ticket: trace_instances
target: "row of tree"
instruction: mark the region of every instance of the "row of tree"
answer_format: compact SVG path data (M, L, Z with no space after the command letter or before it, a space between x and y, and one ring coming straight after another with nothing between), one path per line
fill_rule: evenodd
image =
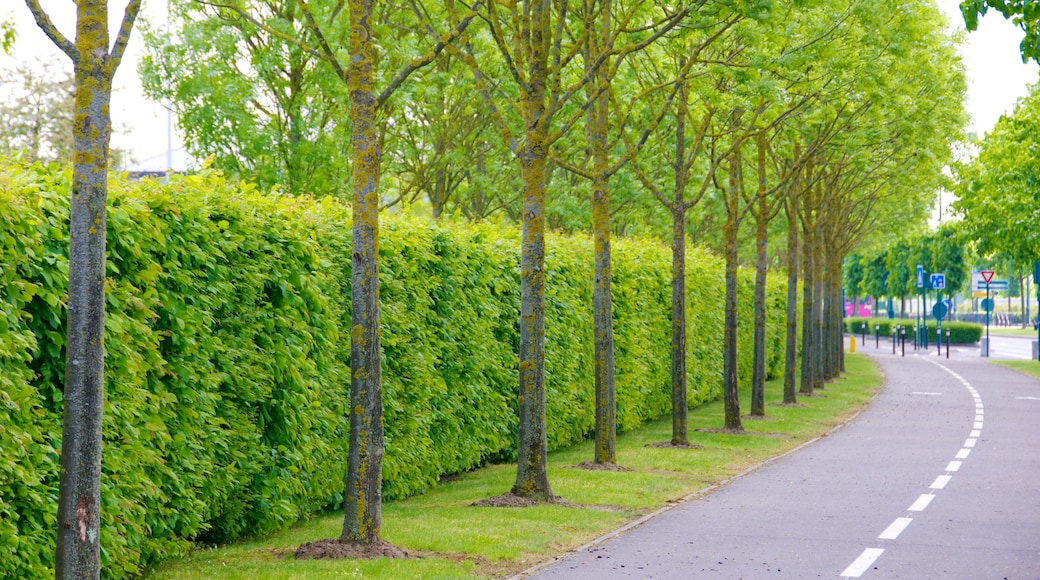
M844 263L843 285L847 299L852 300L855 310L859 298L870 296L875 298L890 297L900 300L899 312L901 316L906 313L906 297L933 291L930 273L943 273L945 281L943 291L948 297L970 289L966 286L970 281L970 270L965 250L965 242L958 226L954 224L947 224L926 234L898 242L884 250L873 255L849 254ZM918 264L923 268L921 287L918 286L917 271Z
M554 225L588 226L595 240L596 462L616 463L609 237L638 221L667 224L674 254L673 443L685 443L684 252L692 224L713 239L726 258L724 373L725 428L741 430L736 368L736 290L742 231L752 238L757 273L752 413L763 415L765 271L784 262L789 276L785 402L819 387L841 370L841 263L850 252L884 227L898 230L922 221L965 121L961 67L939 11L930 1L893 7L877 0L774 2L767 0L699 0L677 6L646 0L616 5L612 0L379 4L366 0L260 0L230 3L172 2L174 29L151 27L144 76L154 95L171 99L194 152L214 155L220 166L304 193L352 191L353 247L350 445L342 541L380 542L382 431L377 247L380 209L399 200L426 199L436 217L447 210L477 218L499 210L522 222L518 466L512 493L544 502L554 500L546 472L544 353L545 230ZM75 44L59 33L35 0L26 0L41 27L75 62L76 94L69 340L64 453L88 465L76 476L95 480L100 459L105 193L111 78L124 49L141 2L130 0L119 36L109 47L106 0L79 1ZM96 488L66 492L63 478L61 528L70 552L58 558L60 573L83 578L96 559L96 523ZM801 379L796 387L798 276L802 276ZM770 232L787 232L777 252L770 258Z

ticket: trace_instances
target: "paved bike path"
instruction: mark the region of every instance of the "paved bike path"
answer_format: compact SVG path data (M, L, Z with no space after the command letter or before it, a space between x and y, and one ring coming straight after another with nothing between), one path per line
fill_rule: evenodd
M887 384L872 405L849 425L698 500L687 502L608 542L565 556L530 576L537 578L1035 578L1040 577L1040 382L970 356L958 359L869 353L880 362Z

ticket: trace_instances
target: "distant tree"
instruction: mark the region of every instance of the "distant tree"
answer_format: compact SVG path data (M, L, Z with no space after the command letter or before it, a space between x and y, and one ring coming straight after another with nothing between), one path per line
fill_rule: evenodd
M979 19L985 15L991 7L1018 26L1026 35L1020 43L1020 51L1023 62L1031 58L1035 61L1040 60L1040 11L1036 2L1029 0L965 0L960 3L960 7L966 26L969 31L977 30Z
M56 28L37 0L25 0L38 26L72 61L75 73L70 234L69 263L69 286L65 376L56 547L56 577L60 579L94 579L100 577L100 489L104 370L104 340L108 164L111 129L110 107L113 77L122 59L141 5L141 0L129 0L114 44L109 43L107 0L77 0L75 43Z
M32 64L20 63L14 69L0 72L0 152L8 155L19 153L34 161L66 161L70 159L73 143L74 78L67 69L56 70L56 65L47 62L39 61Z

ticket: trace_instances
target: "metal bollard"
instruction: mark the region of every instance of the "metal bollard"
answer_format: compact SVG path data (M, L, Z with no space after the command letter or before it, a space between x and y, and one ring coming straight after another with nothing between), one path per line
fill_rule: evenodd
M946 358L949 359L950 351L950 329L946 329Z
M906 343L905 336L905 329L901 329L902 343L902 356L905 357L905 341Z
M879 328L880 328L879 324L875 324L875 348L877 349L879 346Z

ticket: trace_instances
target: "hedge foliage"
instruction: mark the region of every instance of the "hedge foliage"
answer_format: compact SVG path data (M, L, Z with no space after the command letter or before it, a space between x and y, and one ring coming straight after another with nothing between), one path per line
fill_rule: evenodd
M341 501L347 442L350 282L350 209L334 199L293 198L259 192L248 184L231 183L215 172L171 179L169 184L110 179L101 544L105 577L133 576L151 562L186 551L193 540L218 541L275 530ZM502 224L462 224L389 216L384 222L380 245L386 444L383 493L388 500L425 492L444 475L515 457L519 282L519 232ZM38 577L52 575L61 423L70 174L57 168L0 164L0 524L0 577ZM670 249L653 240L620 239L614 245L614 298L619 430L628 430L670 412ZM554 449L583 439L593 430L592 243L585 237L549 236L547 258L546 369L549 445ZM723 267L719 259L694 248L689 255L688 364L691 407L717 397L721 392ZM769 375L781 373L784 290L782 279L770 278ZM750 381L751 324L740 326L740 379ZM741 321L752 321L752 272L741 273Z
M893 327L900 326L906 328L911 338L916 321L911 319L864 318L853 317L844 319L846 332L858 335L862 333L862 323L867 323L867 337L874 335L876 325L879 335L883 337L891 337ZM942 324L945 339L945 331L950 330L950 342L954 344L973 344L978 343L982 335L983 327L978 324L963 322L947 321ZM937 323L933 318L927 321L930 342L936 337Z

